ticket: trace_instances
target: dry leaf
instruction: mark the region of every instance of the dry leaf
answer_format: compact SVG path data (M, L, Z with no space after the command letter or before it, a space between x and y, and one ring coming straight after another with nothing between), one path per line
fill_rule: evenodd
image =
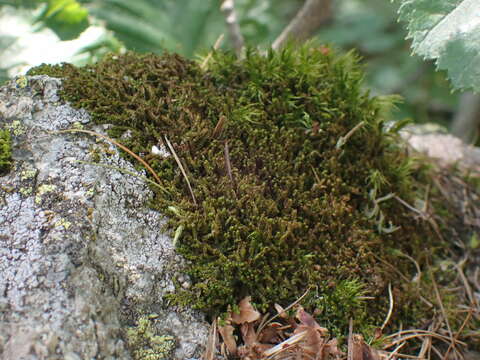
M300 327L304 326L310 328L318 330L322 336L326 336L328 335L328 331L327 329L320 326L315 320L313 316L306 312L303 308L303 307L299 306L299 307L296 314L297 319L300 321L301 325Z
M252 297L248 296L240 301L239 306L240 311L238 315L234 313L231 315L233 323L239 324L248 323L254 322L260 318L260 313L254 309L250 302Z
M278 343L282 340L281 333L282 331L278 328L282 328L281 324L277 322L275 322L268 324L258 335L258 341L262 343L269 343L271 344Z
M242 336L243 341L246 346L250 346L256 343L257 343L257 336L254 328L252 323L246 323L242 324L240 329Z
M278 316L283 319L286 319L288 316L283 307L280 305L276 303L275 302L274 306L277 312L278 312Z
M220 333L229 353L230 354L234 356L236 355L237 351L237 347L234 335L233 336L234 328L234 327L229 324L228 324L224 326L220 326L218 329L219 334Z
M203 359L207 360L211 360L215 359L216 347L218 340L217 323L218 322L214 321L211 327L207 341L206 348L205 352L203 356Z
M337 358L340 357L344 357L346 354L339 349L338 346L338 340L335 338L328 341L325 347L325 354L328 356L332 356Z
M352 360L380 360L380 357L377 351L364 342L363 336L358 334L353 334L352 356Z

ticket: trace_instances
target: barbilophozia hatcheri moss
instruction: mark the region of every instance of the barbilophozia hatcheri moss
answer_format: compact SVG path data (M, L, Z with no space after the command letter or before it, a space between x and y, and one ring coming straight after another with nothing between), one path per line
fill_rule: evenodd
M11 168L13 163L12 156L12 142L10 132L8 129L0 129L0 176L5 174L9 172Z
M354 55L336 55L331 49L302 47L264 54L248 50L244 60L237 60L232 54L217 52L204 71L196 63L174 55L142 55L131 53L109 56L95 65L78 68L68 64L35 67L29 74L44 74L64 78L62 96L75 106L87 109L95 122L113 124L110 135L144 158L161 178L164 192L152 187L155 194L152 206L170 216L169 226L177 241L177 249L188 261L192 285L171 295L171 300L217 314L249 294L260 309L264 310L275 302L287 305L309 289L304 306L323 306L333 299L350 300L349 304L337 304L335 312L325 308L318 318L344 332L350 317L364 321L360 328L381 324L388 310L387 286L391 282L396 292L396 313L412 314L415 302L401 279L386 263L407 274L414 270L408 259L395 255L394 248L421 261L424 250L433 240L427 225L414 220L411 211L394 199L393 195L413 203L414 195L408 159L399 147L395 128L386 126L385 109L392 103L389 99L372 97L362 89L362 75ZM170 142L177 157L151 154L152 147L167 149ZM352 293L361 292L379 301L351 300ZM121 138L127 130L131 136ZM179 170L179 159L185 172ZM186 178L191 184L192 196Z

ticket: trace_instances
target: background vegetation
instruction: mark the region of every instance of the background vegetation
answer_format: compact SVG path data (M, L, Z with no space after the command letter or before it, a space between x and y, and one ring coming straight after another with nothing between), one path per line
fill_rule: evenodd
M96 62L108 51L121 52L124 48L144 52L160 53L166 50L177 52L189 58L194 58L207 52L222 33L227 34L224 17L220 10L220 0L10 0L0 1L0 13L9 16L13 13L29 19L35 32L47 26L62 40L72 40L91 25L103 27L109 31L78 51L88 56L82 62ZM418 123L435 122L448 128L456 113L459 94L452 92L443 72L436 72L432 63L423 61L420 57L411 56L404 26L398 22L398 4L383 0L337 0L332 5L331 16L314 38L317 43L331 43L344 50L355 49L360 53L367 71L366 84L374 94L398 93L405 98L395 116L399 119L409 117ZM235 4L242 33L247 44L265 48L269 47L302 5L303 0L237 0ZM18 39L10 35L2 35L0 30L0 51L13 47ZM7 60L0 56L0 82L15 73L1 64ZM220 46L224 48L232 47L227 35Z

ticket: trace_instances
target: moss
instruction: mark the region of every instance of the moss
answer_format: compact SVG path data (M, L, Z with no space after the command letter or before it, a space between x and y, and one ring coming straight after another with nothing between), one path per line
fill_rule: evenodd
M189 262L188 272L192 281L190 289L180 289L170 298L177 303L190 305L216 315L249 294L260 309L265 310L274 302L290 304L307 289L312 289L305 301L306 308L324 306L318 320L332 325L334 331L346 333L349 314L358 314L362 330L381 323L388 310L387 286L390 282L396 290L396 314L408 314L415 295L391 267L409 276L416 270L409 260L391 250L395 249L414 257L421 265L432 252L434 238L426 223L414 221L411 211L394 199L393 194L410 203L414 203L416 190L409 160L399 147L395 128L386 126L386 109L392 104L389 99L372 97L362 89L362 73L353 54L342 55L304 47L298 50L288 49L263 56L252 50L247 51L245 60L239 62L232 54L216 53L205 72L195 63L175 55L113 55L93 66L78 68L68 64L35 67L29 74L44 74L65 78L62 96L76 106L86 108L95 122L114 124L109 133L137 154L142 154L159 176L168 192L157 192L152 206L172 216L169 224L172 234L176 230L177 249ZM195 201L175 159L151 154L152 145L166 147L168 138L184 167L195 197ZM357 292L373 297L376 301L358 302ZM128 130L131 136L121 137Z
M10 133L8 129L0 129L0 176L5 174L9 172L11 168L13 163L12 156L12 143Z
M160 336L155 334L154 324L153 326L154 317L140 317L136 326L128 329L126 335L127 344L134 360L163 360L170 359L176 347L176 339L172 336L166 335Z

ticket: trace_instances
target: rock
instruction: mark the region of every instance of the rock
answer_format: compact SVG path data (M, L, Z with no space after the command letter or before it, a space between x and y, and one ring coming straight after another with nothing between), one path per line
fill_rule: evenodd
M185 282L186 276L182 274L183 260L175 253L171 237L163 231L164 217L144 205L153 195L141 178L142 174L120 157L116 148L86 134L57 131L88 124L90 115L60 102L57 93L62 81L45 76L34 76L9 83L0 90L0 128L9 128L13 138L13 169L0 179L0 357L6 360L33 359L131 359L134 352L127 344L126 329L133 326L141 316L153 314L151 323L157 335L175 339L177 345L171 357L181 359L200 356L208 333L208 325L199 313L189 310L180 310L167 307L164 295L174 290L174 280ZM100 156L102 166L93 163Z
M426 156L437 160L442 166L449 166L457 164L462 168L471 171L475 171L480 173L480 148L465 144L462 140L452 135L442 133L435 131L428 131L425 126L412 126L402 131L402 136L407 142L411 149Z

